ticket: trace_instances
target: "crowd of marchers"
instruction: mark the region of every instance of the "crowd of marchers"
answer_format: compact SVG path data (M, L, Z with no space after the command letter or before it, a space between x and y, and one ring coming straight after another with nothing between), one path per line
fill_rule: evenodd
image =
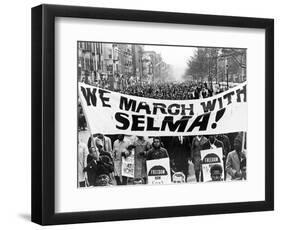
M104 81L100 81L92 83L87 82L83 81L82 82L99 87L121 93L129 95L144 97L148 98L163 99L183 100L192 99L198 99L210 97L217 94L225 91L228 88L222 84L218 83L210 84L206 82L171 82L167 83L163 82L159 82L152 84L150 83L130 81L129 80L124 83L120 85L114 82L115 87L112 87Z
M169 83L147 84L136 84L119 91L124 94L150 98L161 99L166 99L181 100L196 99L200 99L210 97L226 90L227 89L219 84L214 87L206 83L207 82L201 83L197 83L183 82L181 83Z
M245 133L231 133L224 134L205 136L185 136L163 137L152 137L116 135L112 135L106 136L102 134L97 134L89 137L87 144L79 141L78 156L78 187L99 186L146 184L148 183L147 176L146 161L164 158L169 158L171 173L171 180L175 183L183 183L187 182L191 171L195 173L196 182L203 182L201 150L216 148L222 148L223 154L223 167L218 164L214 166L210 169L212 181L239 180L246 180L246 148ZM122 159L129 157L134 156L134 178L129 178L122 175ZM195 170L189 170L191 166Z

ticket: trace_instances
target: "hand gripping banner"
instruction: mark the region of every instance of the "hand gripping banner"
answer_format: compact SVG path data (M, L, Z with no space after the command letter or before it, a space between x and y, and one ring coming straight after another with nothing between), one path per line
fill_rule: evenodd
M224 92L208 98L193 100L163 100L140 97L123 94L103 89L82 83L78 84L79 99L81 102L91 133L116 134L121 134L147 136L168 136L207 135L234 132L247 131L247 84L245 82Z

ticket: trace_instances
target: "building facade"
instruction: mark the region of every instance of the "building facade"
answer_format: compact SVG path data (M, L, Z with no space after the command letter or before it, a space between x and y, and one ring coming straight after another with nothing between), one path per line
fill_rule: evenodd
M162 59L161 55L153 51L144 51L144 45L120 44L108 43L86 42L78 42L78 68L77 72L79 81L82 81L88 84L95 84L110 89L121 90L129 85L140 83L153 83L165 81L168 77L169 73L169 66Z

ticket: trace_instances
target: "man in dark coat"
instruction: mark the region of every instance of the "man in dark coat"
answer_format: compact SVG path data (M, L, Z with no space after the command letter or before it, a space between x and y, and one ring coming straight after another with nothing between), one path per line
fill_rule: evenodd
M227 135L221 134L220 134L216 136L216 139L222 142L224 146L223 151L223 157L224 173L224 179L226 179L226 171L225 169L227 156L228 154L231 150L231 146L230 141Z
M152 160L164 158L168 158L169 156L167 150L165 148L161 147L161 141L160 137L154 137L153 139L152 148L146 152L146 160Z
M176 172L183 172L185 176L186 180L187 179L189 170L189 165L188 161L191 157L191 144L188 137L180 136L173 136L175 137L171 137L170 141L167 145L167 149L171 160L171 168Z
M111 155L107 152L103 150L103 143L100 139L96 139L96 145L97 149L91 150L91 154L88 154L87 161L87 166L85 169L86 173L87 171L89 185L92 186L97 186L97 179L99 176L104 174L110 177L110 173L114 172L114 168L113 161Z
M230 141L227 135L221 134L220 134L216 136L216 139L222 142L224 146L224 157L226 160L227 155L231 150L231 146Z
M216 138L214 135L210 135L207 142L205 143L204 144L202 148L202 150L204 150L214 148L222 148L223 153L224 151L224 146L222 142L217 139Z

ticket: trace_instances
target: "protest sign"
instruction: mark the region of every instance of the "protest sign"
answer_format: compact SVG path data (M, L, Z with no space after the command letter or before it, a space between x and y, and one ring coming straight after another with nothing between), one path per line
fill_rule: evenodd
M131 177L129 178L134 178L134 155L131 155L127 157L122 157L122 176Z
M99 88L79 82L78 90L80 99L86 119L92 133L117 134L156 136L202 135L243 131L247 131L247 116L241 116L241 114L247 114L247 102L246 93L247 87L246 82L217 95L205 99L189 100L161 100L127 95Z
M170 166L169 158L161 158L163 159L152 160L146 161L147 167L148 184L167 184L171 183Z
M224 176L223 154L222 149L222 148L212 148L214 149L202 150L201 151L202 166L203 178L203 182L206 182L216 180L220 181L223 180ZM211 173L213 169L213 179Z

